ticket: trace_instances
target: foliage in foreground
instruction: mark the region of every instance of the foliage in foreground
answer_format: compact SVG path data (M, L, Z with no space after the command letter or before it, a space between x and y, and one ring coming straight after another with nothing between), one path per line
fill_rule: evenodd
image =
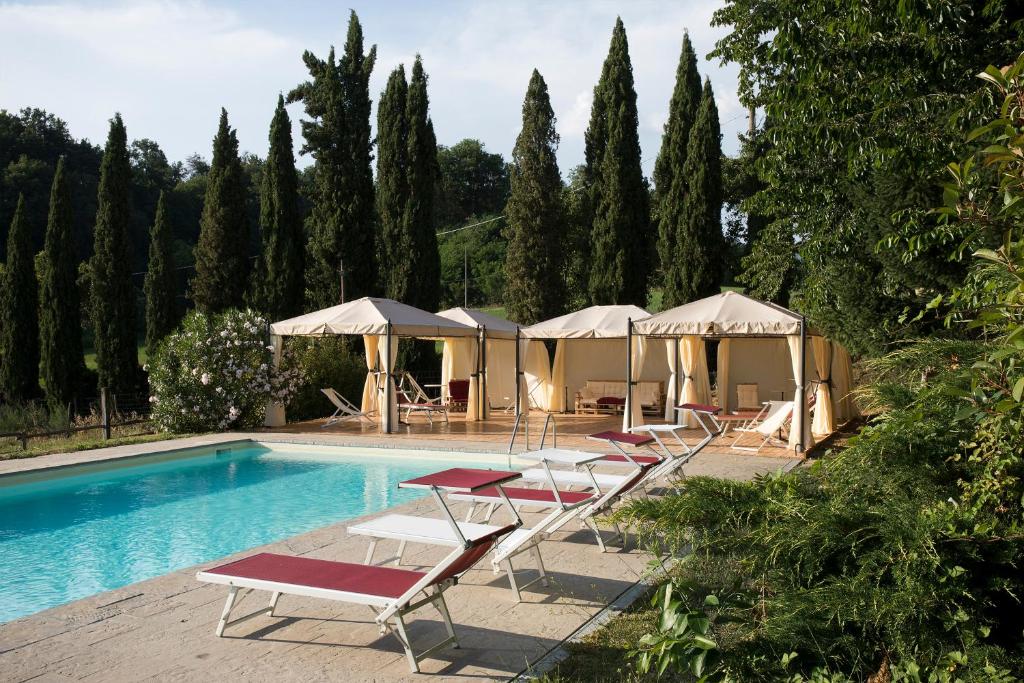
M149 364L152 411L153 421L161 430L175 432L198 432L257 427L264 421L266 404L271 398L285 405L297 390L301 380L301 371L286 360L279 369L274 367L272 346L266 344L266 320L251 311L229 310L221 314L209 315L196 311L187 316L178 330L163 341Z
M1024 337L1024 246L1020 221L1024 209L1024 55L1014 66L983 73L998 95L994 120L969 135L983 146L963 163L953 165L932 244L955 235L960 250L993 241L1003 245L995 250L979 249L964 286L931 304L948 308L947 324L964 328L960 334L917 341L872 363L875 382L865 390L865 401L884 411L846 449L805 470L744 483L697 477L681 482L678 496L633 502L619 516L653 542L666 543L675 552L693 548L681 565L681 581L663 594L660 626L639 644L640 668L686 671L709 680L852 680L1007 681L1024 668Z

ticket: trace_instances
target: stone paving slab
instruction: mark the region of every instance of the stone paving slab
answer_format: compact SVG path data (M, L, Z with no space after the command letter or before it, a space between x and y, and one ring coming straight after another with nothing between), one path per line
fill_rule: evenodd
M224 639L213 635L227 589L195 581L195 566L48 610L0 626L0 681L238 680L424 680L409 673L401 647L392 635L380 636L367 607L288 596L281 598L278 618L260 617L229 628ZM601 554L587 532L567 527L541 546L552 581L549 587L536 584L523 592L524 603L513 603L506 577L494 575L486 559L466 574L460 584L445 593L462 648L445 650L420 663L423 671L443 680L504 680L528 668L641 578L647 567L647 554L631 546ZM364 537L350 536L344 531L350 520L231 556L239 557L263 550L361 563L368 541ZM685 474L704 474L745 479L792 464L775 457L733 456L701 453L684 468ZM124 457L168 447L198 446L237 440L238 434L74 453L76 462ZM420 647L444 636L441 621L429 606L411 615L410 635ZM408 567L431 566L444 555L444 549L410 544L404 561ZM437 507L427 498L387 510L435 516ZM34 465L50 467L68 464L69 456L41 456ZM243 609L266 599L263 593L247 596ZM519 557L525 578L530 578L529 561ZM523 519L531 525L540 515L526 513ZM379 557L394 548L382 542ZM232 558L224 558L201 566L210 567Z

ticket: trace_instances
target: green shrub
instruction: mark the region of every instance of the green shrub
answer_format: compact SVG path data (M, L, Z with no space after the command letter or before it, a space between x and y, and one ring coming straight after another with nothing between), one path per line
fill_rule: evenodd
M329 387L334 389L357 406L360 405L366 370L361 341L357 338L351 339L340 337L306 338L297 337L286 339L286 346L293 361L302 371L304 380L287 406L288 421L299 421L320 418L333 413L334 407L320 390Z
M162 341L148 367L153 420L160 429L173 432L197 432L258 427L264 422L266 404L270 398L287 403L301 384L301 373L287 357L278 370L273 367L272 348L267 342L266 321L252 311L229 310L221 314L208 315L195 310L186 317L180 328Z

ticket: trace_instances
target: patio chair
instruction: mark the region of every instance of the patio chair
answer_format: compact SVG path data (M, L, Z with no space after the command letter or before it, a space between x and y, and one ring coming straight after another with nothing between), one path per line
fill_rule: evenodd
M466 410L468 406L469 396L470 381L465 379L459 379L455 380L450 380L448 384L448 408L455 410Z
M737 411L760 410L761 402L759 396L759 385L756 383L736 384L737 404Z
M787 445L775 436L791 421L794 409L794 401L785 402L771 402L778 406L773 406L774 410L770 408L766 417L755 425L735 428L734 430L737 434L736 438L730 446L731 449L757 453L766 445L773 441L780 442L780 445ZM757 447L741 446L737 445L745 434L753 434L764 437Z
M433 422L433 416L436 412L442 415L446 424L449 422L448 412L448 408L438 402L430 401L418 401L414 400L408 395L404 389L396 389L397 406L399 411L405 411L405 421L408 423L411 414L415 412L426 416L431 425Z
M457 584L460 577L486 555L500 538L521 526L521 521L512 507L513 523L468 538L452 525L457 541L453 550L429 571L417 571L267 553L261 553L199 572L195 577L200 581L229 586L228 597L216 630L216 636L222 636L225 628L262 615L273 616L281 594L295 595L366 605L377 614L375 620L382 636L389 631L396 635L404 650L411 672L419 672L418 662L448 645L459 646L444 598L444 591ZM508 504L502 492L504 483L519 478L519 473L455 468L399 483L400 488L428 489L444 511L448 511L440 494L445 491L471 492L485 488L496 491L499 498ZM406 630L404 616L427 604L434 606L441 615L447 634L445 640L416 653ZM231 620L230 616L240 589L269 591L271 595L269 606Z
M320 390L336 408L334 412L320 428L326 428L332 425L350 419L365 420L372 422L368 413L362 411L332 388L328 387Z

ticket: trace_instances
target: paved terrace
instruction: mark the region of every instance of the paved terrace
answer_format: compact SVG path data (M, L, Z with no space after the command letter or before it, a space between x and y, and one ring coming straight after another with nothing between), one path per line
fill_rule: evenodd
M255 680L424 680L409 673L402 650L393 635L380 636L366 607L286 596L279 602L279 618L260 617L228 629L225 639L213 635L226 592L223 587L197 583L192 567L0 625L0 669L3 680L216 680L245 678ZM465 575L459 585L445 593L462 648L446 650L421 663L422 671L446 680L504 680L529 668L637 582L646 571L649 556L631 544L599 553L590 534L571 527L555 535L541 548L553 583L547 588L537 584L524 591L522 604L513 602L505 576L494 576L486 559ZM146 452L256 437L263 440L486 452L505 451L511 424L468 425L454 419L449 427L414 425L391 437L351 425L323 430L316 423L290 426L287 432L217 435L0 463L1 473L128 457ZM232 556L236 558L261 550L356 562L363 560L368 539L346 535L347 522L340 523ZM704 474L742 479L796 464L798 460L769 456L738 455L717 448L705 450L683 469L686 475ZM596 448L582 435L613 426L613 419L594 417L559 420L559 446ZM443 625L430 607L411 615L410 635L420 648L443 636ZM444 549L410 545L404 561L409 568L429 566L442 556ZM434 515L437 509L428 498L398 507L402 512ZM241 607L263 604L264 594L252 594ZM377 557L384 557L392 546L382 543ZM539 515L526 513L523 520L530 525ZM530 443L535 446L540 434L533 432ZM201 565L207 568L230 558Z

